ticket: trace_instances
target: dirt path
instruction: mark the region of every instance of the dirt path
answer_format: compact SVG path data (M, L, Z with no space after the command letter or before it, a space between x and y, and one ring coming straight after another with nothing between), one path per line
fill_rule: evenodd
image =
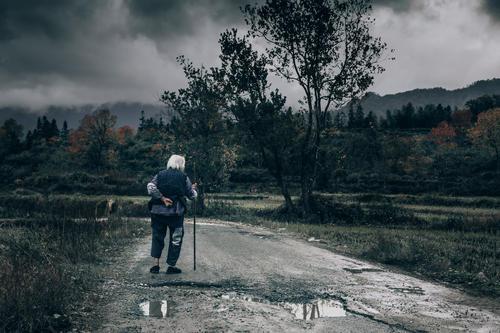
M437 331L442 332L465 331L500 332L500 302L471 297L458 291L402 274L389 271L384 268L336 254L282 232L275 233L267 229L227 222L203 220L197 226L198 264L196 272L192 270L192 226L188 225L179 267L184 268L184 273L178 276L150 275L149 238L144 239L138 247L130 251L129 261L118 264L108 278L103 282L102 293L108 301L97 309L102 319L99 331L110 332L127 332L266 331L371 332Z

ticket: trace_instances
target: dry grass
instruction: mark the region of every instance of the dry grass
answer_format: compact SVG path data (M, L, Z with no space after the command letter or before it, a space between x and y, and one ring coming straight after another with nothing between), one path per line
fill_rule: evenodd
M94 268L97 263L101 262L104 254L112 253L112 249L121 246L130 239L144 234L146 224L122 219L117 217L106 220L91 218L76 219L53 216L40 211L40 218L24 220L15 220L11 223L5 224L0 228L0 319L0 331L14 332L66 331L71 329L71 319L68 314L82 293L87 292L95 287L97 278Z

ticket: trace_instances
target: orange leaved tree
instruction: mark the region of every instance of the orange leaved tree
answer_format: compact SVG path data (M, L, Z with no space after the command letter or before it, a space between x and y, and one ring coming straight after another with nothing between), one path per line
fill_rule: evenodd
M500 170L500 158L499 154L500 146L500 108L496 108L486 112L480 113L477 120L476 125L469 131L469 135L472 140L477 144L485 146L490 148L494 151L496 159L497 171Z
M430 139L436 143L440 145L445 145L452 146L456 143L454 141L456 137L456 132L455 128L446 121L444 121L440 123L439 122L438 126L432 129L430 135Z
M82 154L86 163L90 168L99 170L106 166L108 161L110 150L115 142L115 138L114 127L116 123L116 116L112 114L109 110L98 110L86 116L82 119L79 128L71 133L69 140L70 144L68 150L76 154Z

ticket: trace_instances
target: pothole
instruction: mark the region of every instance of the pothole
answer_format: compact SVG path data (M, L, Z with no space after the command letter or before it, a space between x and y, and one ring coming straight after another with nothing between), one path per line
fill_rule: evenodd
M169 309L168 302L165 300L161 300L157 301L147 301L139 304L139 307L141 311L143 316L158 318L165 318L169 316Z
M188 281L180 281L174 280L172 281L162 281L153 283L145 284L150 288L157 288L171 286L180 287L203 288L223 288L224 286L223 284L206 282Z
M267 234L251 232L243 230L239 230L238 233L242 235L248 235L256 237L262 239L272 239L274 238L272 234Z
M143 283L133 282L124 284L124 285L136 288L148 289L151 288L174 287L182 287L199 288L203 289L204 288L208 289L213 288L224 288L225 285L218 283L202 282L190 281L186 281L172 280L170 281L163 281L148 283Z
M342 269L353 274L360 274L366 272L383 272L383 270L378 268L344 268Z
M280 306L291 313L297 319L308 321L320 318L326 318L345 317L347 314L345 307L340 301L328 299L316 299L305 303L283 302L272 302L263 298L249 295L240 295L236 293L228 293L221 296L222 299L229 300L242 300L248 302L257 303Z
M321 318L325 318L346 317L346 311L344 306L341 302L333 300L328 300L318 299L308 303L285 303L281 306L290 311L294 315L296 319L311 320Z
M410 287L388 287L389 289L393 291L402 293L407 294L424 295L425 293L423 289L419 287L414 287L408 286Z

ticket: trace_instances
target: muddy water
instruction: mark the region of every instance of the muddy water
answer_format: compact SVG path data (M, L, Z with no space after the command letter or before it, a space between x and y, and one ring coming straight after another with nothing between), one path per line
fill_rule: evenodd
M346 311L344 306L341 302L334 300L322 299L318 299L305 303L300 303L284 302L278 303L269 301L263 298L246 295L239 295L235 293L229 293L221 296L222 299L229 300L242 300L247 302L267 304L270 305L276 305L285 309L294 315L296 319L306 320L307 321L322 318L346 317Z
M346 313L345 309L342 303L332 300L316 300L309 303L285 303L281 306L290 311L294 315L296 319L311 320L320 318L324 318L345 317Z
M159 301L147 301L140 304L139 303L139 307L143 315L149 317L162 318L166 318L168 315L168 304L166 300L163 300Z

